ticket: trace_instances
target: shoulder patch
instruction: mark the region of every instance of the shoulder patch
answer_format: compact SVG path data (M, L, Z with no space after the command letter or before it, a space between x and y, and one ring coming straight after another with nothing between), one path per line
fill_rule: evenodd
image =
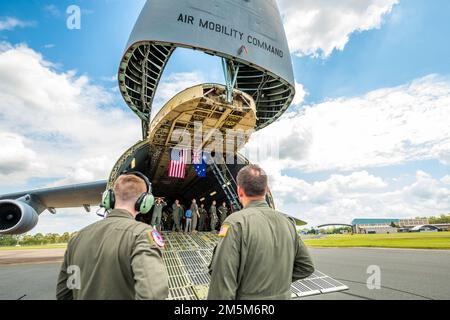
M223 225L220 230L219 234L217 235L220 237L226 237L230 228L230 226L228 225Z
M150 242L155 242L158 246L163 248L165 245L162 235L156 230L158 229L153 229L153 230L148 232L148 235Z

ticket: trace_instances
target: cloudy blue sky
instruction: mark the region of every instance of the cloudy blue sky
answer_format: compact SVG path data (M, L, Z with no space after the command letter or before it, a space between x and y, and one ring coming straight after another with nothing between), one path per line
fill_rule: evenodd
M357 217L407 217L450 213L450 40L450 2L446 0L278 0L291 49L298 91L295 103L278 122L256 134L247 149L275 138L279 145L279 157L260 160L270 174L271 186L279 209L316 225L322 222L348 222ZM0 0L0 194L27 189L104 179L121 152L140 138L139 122L123 101L117 88L116 77L119 62L132 27L145 1L105 0L85 1ZM157 93L156 110L181 89L206 81L223 82L218 58L180 49L169 64ZM55 232L74 231L96 220L96 216L72 210L60 210L56 217L44 212L35 232ZM81 8L81 30L70 30L66 27L67 7L74 4Z

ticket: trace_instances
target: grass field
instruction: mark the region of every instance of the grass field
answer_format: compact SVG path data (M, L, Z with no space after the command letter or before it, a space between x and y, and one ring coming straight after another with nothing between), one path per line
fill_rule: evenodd
M370 247L393 248L431 249L450 249L450 232L441 232L437 233L408 233L388 234L366 235L327 235L319 239L304 239L304 242L310 247ZM35 249L49 249L66 248L67 244L50 244L52 245L11 247L0 247L0 251L26 250Z
M323 238L317 239L305 239L304 242L311 247L370 247L393 248L431 249L450 249L450 232L440 232L438 233L410 233L388 234L364 235L328 235Z
M53 244L49 245L37 245L33 246L9 247L1 247L0 245L0 251L8 251L25 250L44 249L56 249L61 248L63 249L67 247L67 245L65 244Z

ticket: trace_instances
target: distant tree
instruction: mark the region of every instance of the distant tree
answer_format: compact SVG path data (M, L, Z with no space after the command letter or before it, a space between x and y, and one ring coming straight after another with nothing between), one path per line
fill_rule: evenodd
M7 235L0 235L0 246L12 246L16 245L18 241L18 237L17 236Z
M67 232L65 232L60 238L59 242L62 243L66 243L68 242L70 238L70 234Z
M430 224L441 224L450 223L450 215L442 215L438 217L430 217L429 220Z
M396 223L392 222L391 222L390 226L393 228L399 228L399 227Z
M49 233L45 235L41 233L34 235L24 234L26 235L0 235L0 246L14 246L19 244L24 246L41 245L49 244L68 243L71 237L77 233L71 234L67 232L63 233L65 234L60 235L56 233Z

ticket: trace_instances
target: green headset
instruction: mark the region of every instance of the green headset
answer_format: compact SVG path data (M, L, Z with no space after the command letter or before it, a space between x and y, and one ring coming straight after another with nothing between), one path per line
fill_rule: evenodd
M154 203L154 197L152 194L152 186L148 178L143 174L134 170L133 172L124 172L120 175L133 175L138 177L142 179L145 183L147 188L147 192L143 193L136 202L135 206L135 210L141 214L145 214L149 213ZM113 189L108 189L103 194L101 207L106 210L110 210L114 209L116 200L115 195Z

